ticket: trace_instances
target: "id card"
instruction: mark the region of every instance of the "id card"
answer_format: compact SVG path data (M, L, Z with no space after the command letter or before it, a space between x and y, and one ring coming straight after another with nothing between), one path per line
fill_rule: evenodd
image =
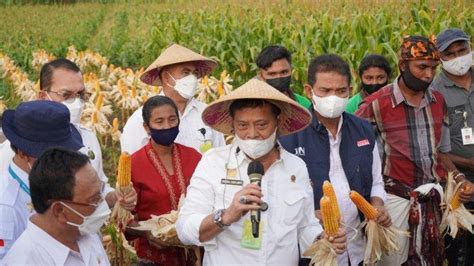
M470 127L465 127L461 129L463 145L469 145L474 144L474 140L472 132L472 128Z
M241 247L245 248L258 250L261 248L262 238L262 226L263 222L261 221L260 220L259 227L259 236L258 238L254 238L252 234L252 225L251 221L248 219L244 221L242 233L241 243Z

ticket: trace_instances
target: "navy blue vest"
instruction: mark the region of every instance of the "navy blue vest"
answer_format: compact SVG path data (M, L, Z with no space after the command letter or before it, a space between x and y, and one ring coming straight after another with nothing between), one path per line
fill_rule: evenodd
M373 151L375 143L375 136L373 128L367 121L350 114L343 112L343 119L341 141L339 152L344 171L348 180L350 188L358 192L369 201L372 185L372 173ZM287 136L280 137L279 141L284 148L300 157L305 161L313 187L315 205L315 209L319 209L319 203L322 196L322 185L325 180L329 180L330 160L330 156L329 137L327 129L317 121L314 115L311 124L304 130L294 134Z

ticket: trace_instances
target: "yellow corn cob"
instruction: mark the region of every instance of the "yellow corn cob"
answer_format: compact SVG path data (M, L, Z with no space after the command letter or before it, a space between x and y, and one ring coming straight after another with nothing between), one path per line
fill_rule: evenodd
M339 228L339 224L333 212L333 208L332 205L338 203L331 202L330 198L326 196L323 196L320 201L320 209L322 217L324 229L327 235L331 236L335 236L337 233Z
M130 184L131 180L131 157L129 153L123 152L120 156L118 166L117 182L120 187L126 187Z
M376 208L371 205L368 201L357 192L355 191L351 191L350 193L350 197L353 202L357 207L364 215L368 220L374 220L377 216L378 212Z
M131 97L134 98L137 96L137 90L136 86L133 86L132 84L131 93Z
M329 198L332 203L332 214L333 212L335 216L338 221L339 221L340 217L340 212L339 208L338 203L334 189L332 185L329 181L325 180L323 184L323 195Z
M457 188L457 190L452 198L450 203L453 210L455 210L460 207L461 201L460 203L459 196L459 195L461 191L460 187L458 190Z
M100 110L103 104L103 95L104 94L100 93L98 95L98 99L97 97L95 108L96 106L96 110Z
M92 124L95 124L93 125L97 124L98 120L98 116L97 111L94 111L92 114Z
M117 117L116 116L113 120L112 125L113 125L112 127L112 131L115 132L119 130L119 121Z

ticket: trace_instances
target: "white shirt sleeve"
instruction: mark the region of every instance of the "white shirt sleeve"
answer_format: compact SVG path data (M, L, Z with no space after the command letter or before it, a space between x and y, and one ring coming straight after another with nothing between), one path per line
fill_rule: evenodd
M371 193L371 197L377 197L381 198L385 203L386 200L386 192L384 188L384 184L382 175L382 171L381 160L379 156L378 145L374 145L373 153L372 174L373 179Z
M123 152L127 152L131 154L135 153L137 151L147 144L149 138L143 126L142 108L138 108L129 118L124 127L120 138L121 150Z
M212 130L212 138L213 147L217 147L224 146L226 145L224 135L221 133L215 130Z
M0 241L3 241L3 245L0 248L0 263L4 257L11 248L13 244L18 236L14 237L16 223L15 220L17 216L16 215L14 209L8 206L4 205L0 205Z
M199 240L199 230L202 222L207 216L213 212L215 197L214 187L210 181L212 179L208 176L212 175L212 169L210 160L205 160L210 157L204 156L202 160L199 163L195 171L188 187L185 202L180 211L176 226L178 237L183 243L188 245L209 246L215 246L216 242L215 238L202 243Z
M305 170L308 183L305 192L307 195L304 200L304 217L298 226L298 234L300 251L302 256L303 252L314 242L317 236L323 232L322 226L320 225L319 221L315 216L314 197L313 190L309 181L309 178L307 170Z

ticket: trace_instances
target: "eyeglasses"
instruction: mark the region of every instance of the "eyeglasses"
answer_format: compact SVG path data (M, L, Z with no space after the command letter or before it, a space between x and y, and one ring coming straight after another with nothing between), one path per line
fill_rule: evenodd
M88 203L78 202L70 200L60 199L53 199L49 200L50 203L58 201L60 201L65 203L69 203L81 206L91 206L97 208L100 204L104 202L105 198L104 194L105 186L105 182L101 181L101 186L100 193L101 197L100 198L97 202L93 203Z
M87 101L90 97L90 95L92 94L88 93L85 89L79 92L73 92L65 90L66 91L53 91L51 90L47 92L49 93L53 93L57 95L63 99L66 100L74 98L78 98L84 101Z
M104 197L100 197L102 198L96 203L85 203L79 202L68 200L59 200L65 203L69 203L74 204L81 206L91 206L97 208L105 199Z

